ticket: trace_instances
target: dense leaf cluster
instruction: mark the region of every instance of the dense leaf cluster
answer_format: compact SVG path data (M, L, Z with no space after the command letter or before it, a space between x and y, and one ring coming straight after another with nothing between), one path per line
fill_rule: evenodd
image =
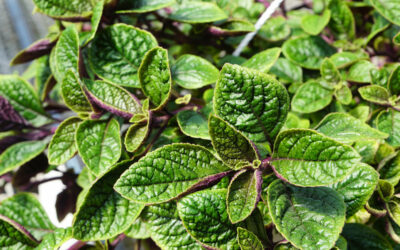
M70 239L78 240L73 249L85 246L97 249L114 249L123 239L134 238L138 247L173 249L400 249L400 62L400 0L316 0L288 8L283 4L261 28L241 56L231 56L245 34L254 31L254 24L270 3L266 1L238 0L79 0L33 0L37 11L56 20L47 36L19 53L11 63L18 64L34 61L23 75L0 75L0 172L3 185L12 185L18 193L0 202L0 249L56 249ZM33 193L38 185L50 180L37 178L50 171L58 171L66 187L58 196L56 206L59 221L69 213L75 213L72 227L56 229ZM71 167L73 157L82 163L81 172L75 173Z

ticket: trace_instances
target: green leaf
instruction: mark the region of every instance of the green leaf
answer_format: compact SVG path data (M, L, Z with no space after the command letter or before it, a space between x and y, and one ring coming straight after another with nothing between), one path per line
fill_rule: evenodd
M390 22L377 12L375 11L373 14L374 23L373 24L371 28L370 34L368 36L365 42L365 44L368 44L375 36L389 27L390 23Z
M232 179L228 188L227 203L227 212L231 222L235 224L246 219L253 211L256 207L261 191L262 177L260 171L248 171L244 169L238 172Z
M258 53L252 56L252 57L242 64L242 66L252 69L254 69L264 73L268 72L270 68L274 65L276 61L279 57L281 52L281 48L275 47L277 48L271 48Z
M0 214L7 217L12 220L20 224L35 236L35 237L40 238L45 234L55 229L55 226L51 222L42 206L34 195L30 193L19 193L15 195L2 201L0 205Z
M72 227L73 229L73 237L76 239L85 241L94 240L105 240L116 236L129 228L133 221L137 218L144 207L143 205L135 203L122 197L121 195L114 191L113 186L123 171L129 166L130 162L126 161L118 164L92 184L85 197L83 202L76 213L74 219Z
M240 35L246 33L252 32L256 31L254 25L250 22L245 20L237 19L232 19L225 22L219 26L211 26L210 31L219 35L224 36L231 36Z
M396 34L393 38L393 43L397 45L400 45L400 32Z
M119 9L116 13L120 14L137 13L145 13L150 12L167 7L175 3L175 0L144 0L134 1L126 0L122 0L118 2L118 9Z
M53 49L50 55L50 64L51 70L57 82L62 82L67 72L71 70L78 76L79 52L79 39L78 32L73 24L66 29L62 32L56 45Z
M357 119L350 115L345 113L330 113L319 123L315 129L320 132L340 142L350 144L357 140L368 139L385 139L389 135L378 130L371 127L367 124L358 119Z
M316 70L320 69L322 62L325 57L329 57L334 54L336 50L318 36L303 36L288 40L283 44L282 51L286 58L303 67L307 69L312 69Z
M149 129L149 121L148 121L144 123L137 123L130 126L125 136L124 143L127 151L130 152L135 152L142 144L148 135Z
M17 76L13 75L0 75L0 95L8 100L9 102L17 112L34 126L41 126L45 124L50 122L51 120L46 114L44 110L41 105L39 98L30 84L21 78Z
M71 2L67 0L54 0L50 1L46 0L32 0L35 4L39 11L51 17L58 19L74 20L78 20L83 18L87 18L91 15L93 6L93 1L89 0L85 0L75 1Z
M25 250L31 249L37 245L38 243L27 231L18 224L10 219L0 214L0 248L7 250L14 250L16 249L21 250Z
M294 185L305 186L317 186L328 185L344 179L350 172L352 168L360 164L361 157L351 147L338 142L315 131L302 129L290 129L280 133L275 141L273 158L271 163L278 175Z
M177 206L176 202L169 202L161 204L150 206L145 208L143 212L143 219L147 224L150 230L151 238L155 241L157 245L163 249L194 249L198 250L203 249L190 235L185 228L178 214ZM170 231L173 230L173 233Z
M72 238L72 228L56 228L53 233L49 233L44 236L43 239L39 245L34 249L39 250L50 250L59 249L60 246L67 241Z
M237 240L239 245L242 250L262 250L264 249L262 244L255 234L254 234L246 229L239 227L237 229Z
M26 142L21 142L14 144L8 148L0 154L0 176L19 167L33 159L45 150L47 143L44 141L24 141Z
M400 7L397 1L393 0L371 0L370 2L377 11L388 20L393 23L397 25L400 25Z
M187 54L180 57L171 68L173 81L175 82L180 86L187 89L198 89L216 82L218 80L219 72L217 68L208 61L200 57L192 55Z
M347 241L349 250L363 249L367 249L384 250L393 249L389 242L379 233L375 230L365 225L354 223L348 223L344 226L342 234Z
M223 175L225 171L229 170L223 163L219 161L206 149L200 146L188 144L170 144L149 153L131 166L120 178L115 185L115 190L127 198L139 203L152 204L165 202L175 198L182 194L191 190L204 181L209 177L211 178Z
M350 40L354 39L355 35L355 22L353 14L351 10L347 5L345 1L341 0L331 0L328 7L331 11L331 17L329 27L335 36L339 39L346 39Z
M326 9L321 16L313 14L306 15L302 18L301 22L301 26L305 32L306 32L311 35L317 35L322 32L324 28L328 25L331 15L331 11L328 9Z
M139 218L135 220L135 222L123 233L126 235L131 238L138 239L146 239L151 237L150 232L148 228L149 227L139 216Z
M387 210L390 217L399 227L400 223L400 198L394 197L386 203Z
M283 129L300 128L310 128L310 121L307 119L303 119L291 112L289 112L288 115L285 125L283 128Z
M276 228L288 241L298 248L305 249L329 249L333 247L341 231L345 221L345 205L338 193L329 188L323 187L306 188L293 186L285 183L280 180L275 180L268 188L267 200L271 215Z
M334 94L335 98L336 96L337 101L344 105L349 105L353 99L352 100L352 96L353 98L351 90L347 85L347 83L345 83L337 89L335 89Z
M125 89L117 85L115 85L106 81L97 81L87 80L85 82L85 86L88 91L89 98L100 107L116 115L120 116L124 118L129 119L134 115L142 112L141 106L139 102L134 95L133 95Z
M321 66L320 72L323 80L324 80L328 83L330 87L333 87L341 81L341 76L338 70L334 64L329 58L325 58L322 63Z
M141 87L144 93L156 107L155 110L159 109L165 105L169 98L172 86L171 74L169 66L168 55L168 51L160 47L156 47L147 52L138 71Z
M75 74L73 70L68 70L65 74L61 84L61 93L65 103L69 108L77 113L88 113L92 111L92 107L82 87L79 77Z
M385 180L389 182L394 186L395 186L399 183L400 177L400 153L398 152L392 156L387 157L386 159L389 158L387 162L379 169L380 178Z
M391 74L388 81L388 88L392 94L397 95L399 95L400 93L400 66L399 66L395 68Z
M104 3L105 0L97 0L93 8L93 13L91 19L91 29L87 38L82 41L80 41L83 46L87 45L89 42L93 40L96 34L101 21L102 15L103 15Z
M354 215L359 209L363 207L371 196L374 191L377 184L379 176L375 169L368 165L364 164L358 164L352 171L345 179L329 186L340 194L345 202L346 206L346 213L347 217Z
M157 46L157 42L153 35L146 31L125 24L119 23L106 28L97 34L89 50L89 58L90 66L95 73L101 78L116 84L131 87L139 88L140 86L137 71L147 51Z
M207 117L205 114L191 110L183 110L185 111L180 111L177 115L177 121L180 128L182 132L186 135L194 138L198 138L206 140L210 140L209 130L208 125Z
M360 104L356 107L348 112L349 114L358 119L364 122L368 121L370 110L369 106Z
M389 104L389 100L390 96L389 92L384 88L380 86L376 85L368 85L370 86L359 87L358 91L363 99L370 102L383 105Z
M285 82L293 83L302 82L303 80L303 75L302 68L296 64L293 63L285 58L278 58L275 64L270 68L269 73L269 74L273 74L277 76L280 81Z
M93 173L98 176L106 172L111 166L117 162L121 154L121 143L119 123L114 119L107 121L102 121L86 120L80 124L76 132L76 141L79 153L83 161L90 170Z
M238 131L233 127L223 120L217 116L211 115L209 119L209 125L212 144L214 148L222 160L230 167L235 170L251 165L253 161L258 159L257 153L254 147L250 141Z
M42 101L44 100L45 88L46 83L52 76L52 74L49 63L49 55L45 55L36 60L35 65L36 63L35 82L35 88L37 92L39 97Z
M340 52L336 53L330 57L330 59L336 67L340 69L343 68L347 67L361 60L369 58L367 53L363 52L354 52L342 51L344 52Z
M291 32L290 26L288 24L286 19L282 16L277 16L275 17L271 17L261 28L257 34L257 35L266 40L270 42L275 42L283 40L289 36Z
M388 70L386 68L385 68L378 69L374 69L370 70L371 79L371 83L377 85L384 87L386 87L389 81L390 74Z
M192 1L185 1L181 4L176 4L172 6L172 12L168 17L173 20L181 22L191 23L195 24L196 23L208 23L222 20L228 18L227 14L222 10L214 3L210 2Z
M374 69L376 69L375 65L370 62L371 61L364 60L360 60L351 66L348 72L346 80L359 83L369 83L372 81L371 78L370 71Z
M215 88L214 101L214 109L216 114L240 131L252 141L259 142L263 142L275 137L283 126L289 109L289 99L288 94L283 85L271 77L260 72L235 65L225 64L221 71L220 76Z
M333 91L325 88L318 82L311 81L300 86L296 93L292 99L292 110L296 112L303 113L312 113L320 110L328 106L330 102L331 104Z
M238 249L239 247L236 239L237 235L236 226L232 224L229 220L226 208L226 199L227 191L223 189L217 190L206 190L194 193L183 198L178 203L178 209L179 215L182 220L184 225L193 238L194 238L206 246L214 248L225 249Z
M77 151L77 147L75 141L75 134L78 127L81 121L78 117L72 117L63 121L58 127L53 136L48 149L48 153L49 163L53 165L59 165L63 164L67 161L74 156Z
M376 128L383 132L389 134L389 136L386 140L390 145L396 147L400 146L400 112L396 111L389 109L391 110L382 111L379 113L376 119Z

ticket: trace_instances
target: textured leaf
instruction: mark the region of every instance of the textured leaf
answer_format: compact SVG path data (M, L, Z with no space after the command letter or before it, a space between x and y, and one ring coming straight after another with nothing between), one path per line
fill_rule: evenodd
M396 34L393 38L393 40L394 44L399 45L400 45L400 32Z
M53 233L50 233L44 236L42 241L41 242L35 249L40 250L50 250L59 249L60 246L65 242L72 238L72 228L56 228Z
M170 202L157 205L150 206L145 208L143 212L143 219L147 224L150 231L151 237L156 243L159 246L163 249L194 249L198 250L203 249L190 235L185 228L181 220L178 215L177 206L175 202Z
M360 60L351 66L348 72L346 80L359 83L369 83L372 81L371 78L370 71L377 68L369 61L365 60Z
M281 52L281 48L271 48L266 50L265 50L254 55L252 57L242 64L242 66L252 69L258 70L258 71L266 73L275 63L277 59L278 59Z
M385 133L389 134L389 136L386 140L390 145L396 147L400 146L400 112L392 110L388 110L386 111L381 111L378 115L376 121L376 127L381 131Z
M130 126L126 134L124 141L125 146L127 151L130 152L135 152L142 144L148 135L149 129L149 122L145 122L147 123L137 123Z
M46 55L41 57L35 61L36 65L35 84L35 88L38 94L39 98L43 101L45 98L46 93L45 90L46 83L50 81L53 78L49 63L49 55Z
M217 190L206 190L194 193L183 198L178 203L178 209L179 215L182 220L184 225L193 238L194 238L206 246L222 249L240 249L236 240L237 235L236 226L232 224L229 220L226 208L226 199L227 191L222 189Z
M205 114L191 110L183 110L185 111L180 111L177 115L177 121L180 128L182 132L186 135L194 138L198 138L208 140L210 140L209 130L208 126L207 117Z
M395 68L391 74L389 79L388 82L388 88L392 94L397 95L399 95L400 93L400 66L399 66Z
M235 175L232 179L230 184L228 188L227 203L227 212L229 216L231 222L235 224L246 219L253 211L256 207L258 201L260 197L262 180L261 171L250 171L242 170Z
M209 31L220 36L231 36L240 35L251 32L255 31L254 25L250 22L245 20L237 19L233 19L226 22L219 26L212 26Z
M200 57L192 55L187 54L180 57L171 68L173 81L177 83L180 86L187 89L197 89L214 83L218 80L219 72L217 68L208 61Z
M385 180L389 182L394 186L395 186L399 183L400 177L400 153L397 153L392 156L394 157L388 157L385 159L389 158L387 162L379 169L380 178Z
M328 9L326 9L321 16L313 14L307 15L302 18L301 22L301 26L305 32L306 32L311 35L317 35L322 32L325 27L329 22L331 14L331 11Z
M93 8L93 13L91 19L91 29L87 37L87 38L82 41L80 41L83 46L87 45L89 42L93 40L99 27L102 16L103 15L104 3L105 0L97 0Z
M247 166L251 165L254 160L258 159L257 153L254 147L250 141L238 131L233 127L219 117L212 115L209 119L209 125L211 138L213 146L216 151L222 160L229 166L233 169L237 170Z
M146 31L124 24L115 24L108 27L97 34L89 50L89 60L92 70L101 78L120 85L138 88L140 86L137 73L140 65L147 51L157 46L157 43L154 37Z
M238 243L240 246L242 250L262 250L264 249L262 244L255 234L254 234L246 229L239 227L237 229L237 237Z
M78 76L74 72L74 70L68 70L65 74L62 81L61 88L61 93L65 103L70 109L78 113L88 113L92 111L92 107L88 99L83 90L82 85Z
M207 180L207 177L215 177L219 176L223 177L223 172L229 170L223 163L219 161L207 150L200 146L188 144L172 144L156 150L148 154L135 163L126 171L122 175L115 185L115 190L127 198L139 203L153 204L168 201L194 188L198 185Z
M150 238L150 232L148 228L149 227L139 216L139 218L135 220L135 222L123 233L129 237L136 239L145 239Z
M340 52L336 53L330 57L330 59L334 64L337 68L344 68L349 66L355 63L360 60L367 59L368 59L368 54L364 52L354 52L342 51L344 52Z
M77 151L77 147L75 141L75 134L78 127L81 121L78 117L72 117L63 121L59 126L55 132L50 143L48 151L49 163L53 165L59 165L63 164L75 155Z
M53 74L57 82L62 82L64 78L67 71L72 70L78 76L79 52L79 36L77 31L74 25L71 25L61 33L60 37L56 45L53 49L50 55L50 66Z
M352 168L360 164L361 157L349 146L340 143L332 139L312 130L298 129L292 129L281 132L275 141L273 158L271 163L278 175L282 178L293 184L303 186L319 186L331 184L344 179L350 172Z
M261 28L257 34L262 38L268 41L273 42L280 41L284 39L290 35L291 31L290 27L288 24L286 19L282 16L277 16L275 17L271 17Z
M360 94L363 99L373 103L380 104L384 104L384 105L389 103L390 94L389 93L386 89L380 86L376 85L370 85L368 86L360 87L358 90Z
M158 47L150 50L145 56L140 67L138 72L142 90L146 96L150 98L150 100L156 107L158 109L165 105L169 98L172 86L171 73L169 68L168 53L165 49Z
M34 90L30 84L21 78L17 76L13 75L2 75L0 78L0 96L4 97L20 115L24 118L34 126L40 126L50 122L51 120L45 113L37 96Z
M134 115L142 112L140 104L136 97L129 92L123 88L108 82L104 81L97 81L87 80L85 82L85 86L88 91L89 98L93 102L99 107L123 118L130 119Z
M399 3L395 0L371 0L370 2L377 11L388 20L393 23L397 25L400 25L400 8Z
M177 4L172 7L172 12L169 16L169 18L179 22L194 23L206 23L218 21L228 18L225 12L218 7L215 3L209 2L185 1L181 4Z
M292 110L296 112L305 113L312 113L322 109L326 107L332 101L332 97L333 91L325 88L317 82L311 81L300 86L296 93L292 99Z
M369 249L384 250L393 249L389 242L379 233L375 230L365 225L354 223L347 223L343 229L342 235L347 241L349 250L365 249Z
M235 65L225 64L221 71L219 79L215 88L214 103L214 109L216 114L240 131L251 140L257 142L262 142L275 137L284 124L289 108L289 98L286 89L277 81L269 76L254 70L248 69Z
M16 111L6 98L0 96L0 132L2 132L10 130L18 130L22 129L27 126L28 126L28 122L17 112Z
M144 0L134 1L126 0L122 0L118 2L118 9L120 9L116 12L120 14L131 13L143 13L150 12L167 7L171 5L176 1L174 0Z
M37 41L32 44L20 52L11 60L10 65L15 65L25 63L31 61L49 53L55 44L55 42L47 38L45 38Z
M386 203L386 207L388 211L388 213L391 219L399 226L400 222L400 199L396 197L394 197Z
M285 82L302 82L303 80L303 75L302 68L299 66L284 58L278 58L276 62L271 68L269 71L270 74L274 74L278 77L280 81Z
M39 11L49 16L54 18L67 19L67 20L72 19L79 19L91 16L92 4L93 1L89 0L72 1L64 0L51 0L53 1L45 0L33 0L35 4Z
M388 134L383 133L378 130L371 127L367 124L357 119L350 115L345 113L330 113L317 125L316 130L336 140L341 142L350 144L355 141L363 139L384 139L388 137Z
M73 237L79 240L87 241L92 240L105 240L116 236L129 228L132 223L140 214L144 206L125 199L121 195L114 191L113 186L123 171L129 166L130 162L123 162L118 164L92 184L85 197L83 202L75 215L74 221L72 226L73 230Z
M358 164L352 171L345 179L329 186L340 194L345 202L346 206L346 212L347 218L355 214L366 203L373 193L378 182L379 177L375 169L365 164Z
M329 83L329 86L333 87L341 81L341 76L339 72L333 62L328 58L324 59L321 65L320 74L321 72L322 79Z
M375 12L377 11L373 12L373 16L374 22L371 28L370 34L368 36L366 40L365 44L369 43L375 36L389 27L390 23L390 22L377 12Z
M351 10L347 5L345 1L341 0L331 0L328 6L331 11L331 17L329 27L335 36L339 39L353 39L355 36L355 22L353 14Z
M300 37L288 40L283 44L282 51L286 58L303 67L309 69L313 69L318 70L320 67L324 58L332 55L337 51L332 47L321 38L317 36L307 36L305 37Z
M341 197L333 190L325 187L303 188L285 184L279 180L275 180L268 188L268 203L273 221L278 231L291 243L295 246L302 249L329 249L333 247L341 231L345 221L345 205Z
M47 145L46 141L27 141L25 142L21 142L14 144L6 149L3 153L0 154L0 176L19 167L31 160L37 156L44 151Z
M114 119L107 121L98 121L86 120L80 124L76 132L76 141L79 154L86 165L95 175L99 175L107 171L113 164L117 162L121 154L121 143L119 123Z
M342 84L339 89L335 89L334 94L335 97L338 102L345 105L349 105L353 99L352 100L352 96L353 98L351 90L347 85L348 84Z
M17 223L2 215L0 215L0 248L7 250L12 250L16 249L20 250L31 249L37 245L38 243L28 232Z

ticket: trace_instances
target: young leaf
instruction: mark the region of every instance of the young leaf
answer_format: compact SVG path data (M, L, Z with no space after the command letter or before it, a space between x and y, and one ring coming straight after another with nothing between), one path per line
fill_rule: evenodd
M179 215L182 220L185 227L192 236L194 238L206 246L214 248L225 249L238 249L236 226L229 221L226 206L226 199L227 191L223 189L217 190L205 190L191 194L181 199L178 203L178 209Z
M363 52L353 52L344 51L336 53L330 57L330 59L335 66L339 69L347 67L361 60L369 58L367 53Z
M261 171L253 171L241 170L233 177L228 188L227 203L227 212L231 222L235 224L246 219L253 212L260 197L262 180Z
M320 132L340 142L350 144L356 141L364 139L384 139L388 137L388 134L382 132L369 126L369 125L359 120L348 114L344 113L330 113L317 125L315 129Z
M87 37L82 41L79 42L83 45L81 46L83 46L87 45L89 42L93 40L99 27L102 16L103 15L104 3L105 0L97 0L93 8L93 13L91 19L91 29Z
M304 186L319 186L332 184L343 179L348 175L352 168L360 164L361 157L351 147L338 142L315 131L302 129L290 129L280 133L275 141L273 158L271 163L279 177L295 185Z
M50 122L51 120L46 114L42 107L38 97L31 85L20 77L13 75L2 75L0 78L0 96L6 99L19 114L34 126L40 126Z
M327 59L324 59L321 65L320 74L321 72L322 79L326 81L329 85L333 87L341 81L341 76L338 70L332 61L329 58L325 58Z
M373 193L378 182L379 177L375 169L368 165L364 164L358 164L352 171L345 179L334 184L328 185L333 189L338 192L345 202L346 206L346 216L349 217L355 214L366 203Z
M395 68L391 74L388 81L388 88L392 94L397 95L399 95L400 93L400 66L399 66Z
M331 15L331 11L328 9L326 9L321 16L313 14L307 15L304 16L301 21L301 26L305 32L306 32L311 35L317 35L322 32L325 27L329 22Z
M93 1L89 0L85 0L75 1L71 2L66 0L55 0L51 1L45 0L32 0L35 4L39 11L53 18L59 19L72 20L78 20L83 18L87 18L91 15L92 11L92 5Z
M176 2L173 0L144 0L138 1L122 0L118 2L118 7L116 8L120 9L115 13L121 14L138 13L145 13L150 12L167 7L171 5Z
M254 147L250 141L238 131L233 127L223 120L217 116L211 115L209 119L209 125L211 138L213 146L216 151L222 160L230 167L235 170L251 165L254 160L258 159L257 153Z
M342 86L334 91L334 95L339 103L346 105L349 105L353 99L352 100L352 96L353 98L351 90L347 85L347 83L343 84L342 85Z
M138 71L140 83L144 94L149 97L151 102L155 105L157 111L165 105L169 98L172 86L171 74L169 66L168 55L168 51L160 47L156 47L147 52Z
M386 140L390 145L396 147L400 146L400 112L389 109L390 110L384 110L379 113L376 119L376 128L383 132L389 134L389 136Z
M92 107L87 97L82 88L82 85L78 76L74 72L74 70L68 70L65 74L62 81L61 86L61 93L65 103L69 108L79 114L82 113L89 113L92 111Z
M111 166L117 162L121 154L121 147L120 128L119 123L114 119L107 121L100 121L86 120L80 124L76 132L76 142L79 154L86 165L94 174L98 176L106 172Z
M199 23L208 23L222 20L228 18L225 12L218 7L215 3L211 2L186 1L185 1L180 4L176 4L172 6L172 13L168 17L173 20L181 22L192 23L194 24Z
M397 2L392 0L371 0L371 3L376 10L389 21L397 25L400 25L400 8Z
M50 143L48 150L49 163L53 165L59 165L63 164L73 156L77 151L77 147L75 141L75 134L78 127L81 121L78 117L72 117L63 121L59 126L55 132Z
M302 68L296 64L293 63L285 58L278 58L274 65L270 68L269 73L272 74L276 75L279 79L280 81L285 82L293 83L302 82L303 80L303 75Z
M304 37L300 37L288 40L284 43L282 47L282 51L286 58L303 67L307 69L311 69L318 70L320 67L324 58L329 57L334 54L336 50L318 36L306 36Z
M6 98L0 96L0 132L2 132L12 130L18 130L22 129L27 126L28 126L28 122L17 112L16 111Z
M173 81L177 83L180 86L187 89L198 89L216 82L218 80L219 72L217 68L212 64L208 61L200 57L192 55L187 54L180 57L171 68Z
M240 131L251 140L257 142L263 142L271 139L275 137L283 126L289 109L289 99L288 94L283 85L271 77L260 72L235 65L225 64L220 73L220 77L215 87L214 104L214 109L216 114Z
M237 230L237 240L239 245L242 250L262 250L264 249L262 244L260 240L257 237L257 236L250 231L241 227L238 227Z
M268 72L270 68L274 65L276 61L279 57L281 52L281 48L272 48L265 50L254 55L252 57L242 64L242 66L252 69L254 69L264 73Z
M341 231L345 221L345 205L342 198L336 192L329 188L323 187L306 188L293 186L282 182L281 180L275 180L268 188L267 200L273 221L277 230L291 243L298 248L305 249L329 249L333 247Z
M348 223L344 226L342 234L347 241L348 245L348 249L370 249L383 250L392 249L392 247L388 241L379 233L375 230L365 225L354 223Z
M130 152L135 152L142 144L146 138L148 134L149 130L149 126L150 124L148 120L146 123L137 123L130 126L125 136L124 143L127 151Z
M365 60L360 60L351 66L348 72L346 80L358 83L369 83L372 81L371 78L370 71L376 69L376 66L369 61Z
M312 113L322 109L326 107L332 101L332 97L333 91L328 89L324 88L320 83L312 81L301 85L292 99L292 110L296 112L303 113Z
M350 40L354 39L355 35L355 22L353 14L351 10L347 5L345 1L341 0L333 0L329 3L328 7L331 11L331 17L329 27L335 36L339 39L345 39Z
M367 86L361 87L358 90L362 98L367 101L378 104L385 105L389 104L389 100L390 96L389 92L384 88L380 86L376 85L371 85Z
M139 88L140 86L137 71L147 51L157 46L157 42L153 36L153 35L143 30L125 24L119 23L108 27L96 35L89 50L89 58L90 66L95 73L101 78L116 84L131 87Z
M37 247L36 249L39 250L48 250L59 249L60 246L67 241L72 238L72 228L68 227L70 228L59 228L55 229L53 233L49 233L44 236L41 242Z
M3 249L20 249L25 250L31 249L38 245L37 240L32 237L22 226L8 218L0 214L0 247Z
M0 175L2 175L21 166L34 158L44 151L47 145L46 141L24 141L26 142L21 142L14 144L6 149L3 153L0 154Z
M115 190L125 197L139 203L152 204L165 202L173 199L203 184L218 180L227 174L229 170L223 163L219 161L207 150L200 146L188 144L171 144L158 149L148 154L135 163L126 171L122 175L115 185Z
M399 183L400 177L400 153L398 152L394 154L393 155L393 156L386 157L385 160L388 159L384 164L379 170L380 178L385 180L392 184L394 186L395 186Z
M85 80L85 86L88 92L89 99L93 102L99 107L123 118L130 119L134 115L142 112L140 103L132 94L125 89L119 86L113 84L106 81L99 81Z
M198 138L206 140L210 140L209 130L207 118L206 114L202 112L198 112L191 110L183 110L185 111L180 111L177 115L177 121L180 128L182 132L186 135L194 138Z

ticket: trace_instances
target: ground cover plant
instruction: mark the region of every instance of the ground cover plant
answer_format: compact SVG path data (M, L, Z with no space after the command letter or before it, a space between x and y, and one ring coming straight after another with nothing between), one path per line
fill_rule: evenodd
M78 240L70 249L113 249L132 238L136 249L354 249L399 249L400 237L400 99L400 0L366 0L362 1L324 0L305 1L295 6L281 5L239 56L231 55L246 34L255 30L254 25L270 3L266 1L124 0L33 0L37 11L56 20L47 36L20 52L12 61L12 65L32 62L24 74L0 75L0 169L2 189L11 183L17 194L0 202L0 248L5 249L56 249L70 239ZM69 212L74 214L72 227L55 228L34 194L38 186L53 179L35 178L51 171L61 172L65 189L58 195L56 205L58 219L62 220ZM74 171L70 165L81 162L81 171Z

